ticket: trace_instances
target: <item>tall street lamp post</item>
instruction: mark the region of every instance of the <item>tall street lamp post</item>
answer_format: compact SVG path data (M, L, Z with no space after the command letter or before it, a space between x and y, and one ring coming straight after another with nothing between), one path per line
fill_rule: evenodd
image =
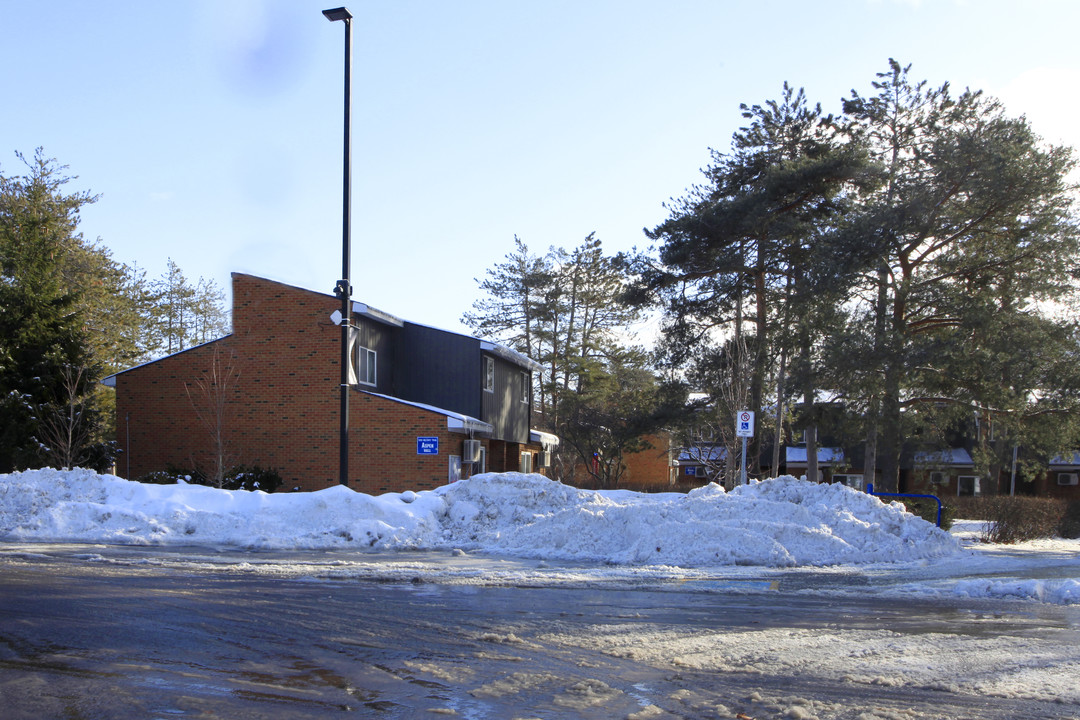
M339 483L348 486L349 444L349 410L350 360L349 335L351 331L351 298L350 265L351 243L351 99L352 35L351 21L353 16L346 7L323 10L324 16L330 21L343 21L345 30L344 71L344 129L343 164L342 279L337 282L335 292L342 300L341 340L340 425L339 452Z

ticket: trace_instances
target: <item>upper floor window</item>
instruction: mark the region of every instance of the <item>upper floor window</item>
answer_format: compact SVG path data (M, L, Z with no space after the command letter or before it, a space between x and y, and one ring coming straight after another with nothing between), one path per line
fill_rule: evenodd
M494 359L488 356L483 356L484 390L488 392L494 392L495 386L495 366Z
M520 384L521 402L528 404L530 401L530 395L531 385L529 372L520 372Z
M357 346L357 357L355 358L357 377L357 381L361 384L376 386L376 372L377 364L376 360L377 356L376 351L361 346Z

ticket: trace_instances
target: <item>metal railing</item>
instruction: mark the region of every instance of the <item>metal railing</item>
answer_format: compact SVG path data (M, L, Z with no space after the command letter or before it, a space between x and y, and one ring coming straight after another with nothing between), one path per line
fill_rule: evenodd
M879 497L917 498L931 499L938 503L936 525L939 529L941 526L942 511L943 505L941 501L937 496L924 494L890 493L878 492L874 492L872 484L867 487L867 493L874 496Z

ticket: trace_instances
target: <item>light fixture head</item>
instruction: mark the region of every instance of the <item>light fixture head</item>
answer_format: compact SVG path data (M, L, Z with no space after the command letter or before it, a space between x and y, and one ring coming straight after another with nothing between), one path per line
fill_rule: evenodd
M352 19L352 13L345 7L338 7L340 8L328 9L322 11L325 17L330 21L346 21Z

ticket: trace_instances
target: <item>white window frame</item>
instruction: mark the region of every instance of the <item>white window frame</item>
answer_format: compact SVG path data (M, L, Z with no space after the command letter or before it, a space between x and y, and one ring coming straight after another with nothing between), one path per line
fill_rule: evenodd
M374 386L377 385L377 353L375 350L362 346L358 344L356 348L356 355L354 359L356 371L357 382L362 385Z
M530 452L521 452L519 459L519 471L524 474L529 474L533 472L533 454Z
M860 491L864 489L865 485L865 475L848 473L837 473L832 475L833 481L841 482L846 486Z
M981 478L976 475L959 475L957 478L957 496L963 496L963 486L965 480L972 480L972 491L971 496L981 496Z
M483 372L484 376L483 381L484 387L484 391L494 393L495 387L495 363L492 357L485 355L483 358Z
M531 389L531 379L530 374L526 371L521 371L520 375L521 389L521 402L528 404L530 403Z

